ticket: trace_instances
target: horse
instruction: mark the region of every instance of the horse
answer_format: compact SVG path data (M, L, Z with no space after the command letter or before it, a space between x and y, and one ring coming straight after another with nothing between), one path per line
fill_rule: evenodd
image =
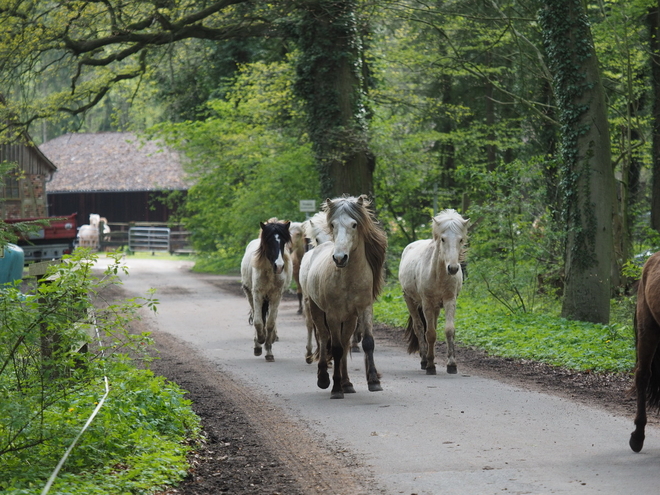
M277 338L276 321L279 306L283 292L290 286L292 275L292 264L288 246L291 241L290 229L290 222L269 221L265 223L260 222L260 237L251 241L247 246L241 264L241 279L242 287L250 305L249 323L254 325L256 334L254 340L254 356L261 356L263 343L266 350L265 360L273 363L272 344Z
M636 393L637 402L636 415L634 422L636 428L631 434L629 445L634 452L641 452L645 437L645 427L647 422L646 407L653 408L660 408L660 252L650 256L644 265L641 278L638 287L638 294L634 322L636 342L636 362L633 389Z
M327 222L326 213L322 211L316 213L312 218L305 221L302 225L305 237L308 239L312 248L317 246L332 239L328 229Z
M421 359L421 367L429 375L436 375L434 348L437 336L436 327L440 311L444 306L445 314L445 333L447 344L447 373L453 374L457 373L454 349L454 338L455 330L454 321L457 297L462 287L463 277L461 263L464 259L467 239L467 228L469 220L464 218L454 210L448 209L441 212L433 218L433 238L413 242L407 245L402 254L399 269L399 279L410 315L405 334L408 340L408 350L410 354L419 351Z
M302 314L303 310L302 301L302 292L299 279L300 263L306 251L306 238L303 223L299 222L292 222L289 228L291 239L290 247L293 270L293 278L296 283L298 303L299 303L298 314Z
M320 211L311 218L302 223L302 227L306 241L308 240L307 250L312 249L325 242L332 240L327 223L326 212ZM307 340L305 360L309 364L319 357L318 346L318 336L316 332L310 315L306 315L305 318L307 325ZM351 352L359 352L359 344L361 340L361 332L358 327L354 333L352 339ZM316 338L317 350L313 351L312 337ZM304 304L303 311L305 311Z
M356 197L346 196L325 201L322 208L326 215L332 241L321 244L306 253L302 260L300 274L306 316L312 320L306 323L315 328L320 342L317 378L317 386L322 389L328 388L331 382L328 373L328 347L333 361L333 385L330 398L337 399L344 398L344 394L356 392L347 373L347 358L351 339L358 323L363 333L362 344L365 357L365 369L369 391L382 391L380 380L374 361L373 315L373 302L380 292L384 282L383 269L388 238L375 219L367 196Z

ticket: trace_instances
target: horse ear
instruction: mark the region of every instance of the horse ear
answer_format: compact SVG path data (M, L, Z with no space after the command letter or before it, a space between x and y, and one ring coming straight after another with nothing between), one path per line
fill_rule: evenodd
M284 221L284 225L288 231L289 230L290 230L291 221L286 221L285 223Z
M330 198L326 198L322 205L322 209L326 211L329 209L332 203L332 201Z
M265 226L265 223L261 222L260 223L260 228L263 230Z
M364 195L360 195L357 200L357 204L360 206L363 206L364 200L365 202L366 196Z

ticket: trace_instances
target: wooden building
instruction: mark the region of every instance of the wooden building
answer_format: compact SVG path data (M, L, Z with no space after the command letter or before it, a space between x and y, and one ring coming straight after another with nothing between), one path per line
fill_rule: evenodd
M0 163L9 163L16 166L3 176L0 185L0 218L7 219L45 217L49 215L46 193L46 183L52 179L57 167L35 146L27 135L23 134L18 141L11 144L0 144Z
M49 141L40 146L41 151L57 166L57 171L47 186L47 196L51 215L64 215L77 212L79 225L88 223L90 213L99 214L111 223L151 222L156 223L167 222L172 212L161 200L164 195L173 191L181 191L184 195L188 188L180 158L176 152L154 141L143 142L133 133L79 133L64 135Z

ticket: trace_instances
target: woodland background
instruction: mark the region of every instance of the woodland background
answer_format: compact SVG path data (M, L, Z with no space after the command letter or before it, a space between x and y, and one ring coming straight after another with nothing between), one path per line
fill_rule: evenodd
M430 218L438 209L455 208L472 220L468 271L472 280L513 311L532 311L542 296L561 301L561 315L579 320L608 323L611 298L629 294L644 257L658 248L660 224L660 9L657 1L529 1L469 0L447 1L284 0L280 1L109 0L52 1L0 0L0 87L3 93L1 139L13 140L23 128L39 143L67 132L131 130L162 138L187 156L187 172L197 180L184 201L175 194L163 194L163 200L180 204L179 217L193 233L202 268L236 269L246 243L258 233L258 222L274 216L302 221L298 200L366 193L372 195L390 243L389 274L395 273L400 252L407 243L430 234Z

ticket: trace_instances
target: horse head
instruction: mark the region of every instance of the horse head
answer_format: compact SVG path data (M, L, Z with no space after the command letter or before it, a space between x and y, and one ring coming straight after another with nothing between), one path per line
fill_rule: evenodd
M448 275L453 276L459 272L465 253L465 247L467 240L467 227L469 220L462 217L459 213L451 209L441 211L437 216L433 218L433 237L440 255L440 258L443 262Z
M289 255L285 253L286 247L291 241L291 235L289 229L291 222L270 221L266 223L260 222L261 232L261 241L259 249L259 255L264 256L270 261L276 274L281 274L286 264L285 257Z

